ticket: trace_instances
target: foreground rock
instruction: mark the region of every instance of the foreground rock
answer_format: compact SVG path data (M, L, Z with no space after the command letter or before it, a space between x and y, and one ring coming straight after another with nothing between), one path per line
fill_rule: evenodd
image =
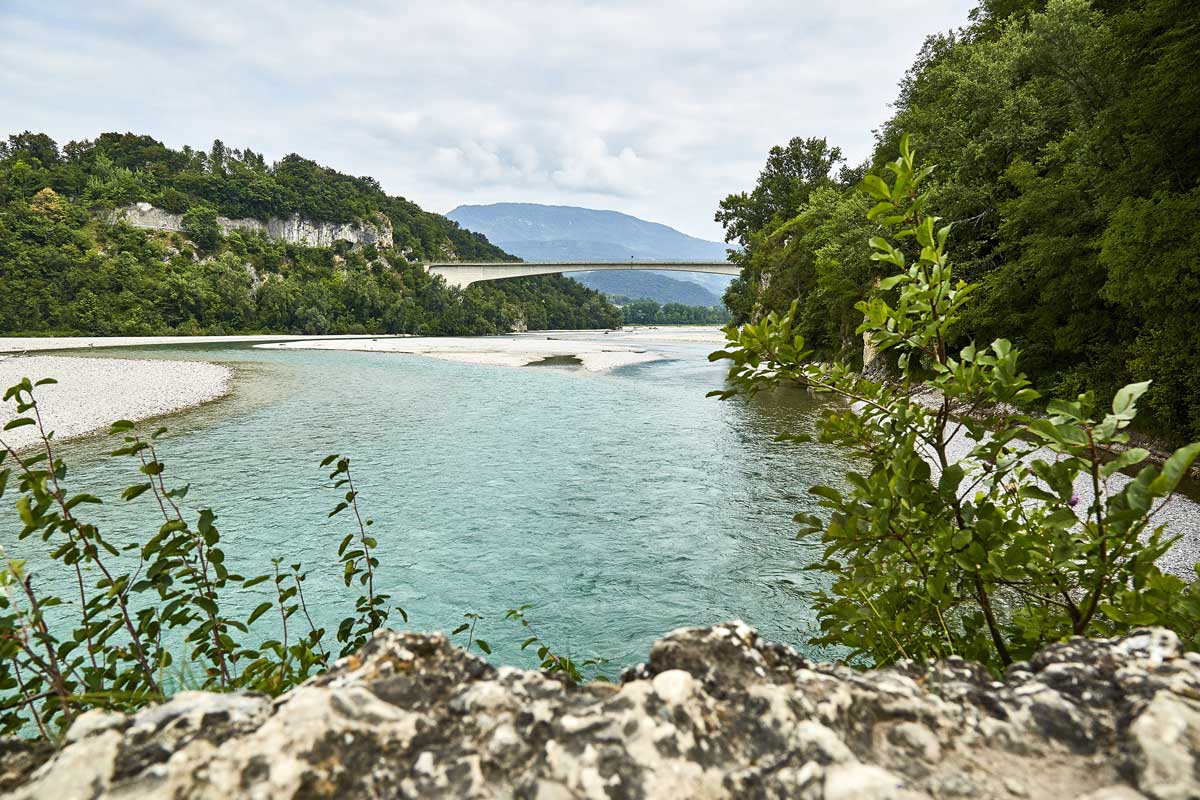
M860 672L843 666L811 664L789 648L765 643L743 624L677 631L653 646L649 663L626 672L621 685L572 686L538 673L491 666L454 648L440 635L387 633L327 674L273 701L259 696L187 693L130 717L93 711L77 720L58 754L0 741L0 780L13 798L121 797L224 798L338 797L701 798L1038 798L1106 800L1147 797L1171 800L1200 797L1200 656L1180 653L1175 635L1158 629L1110 641L1076 641L1050 647L1029 663L1015 665L1002 683L965 661Z

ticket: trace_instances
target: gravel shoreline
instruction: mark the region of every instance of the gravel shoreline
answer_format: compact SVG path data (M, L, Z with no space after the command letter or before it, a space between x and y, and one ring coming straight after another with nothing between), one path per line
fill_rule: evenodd
M687 343L712 345L715 350L724 339L719 329L706 327L686 328L636 327L609 331L541 331L516 334L475 337L384 337L349 339L310 339L254 345L262 349L340 350L409 354L465 363L494 366L519 367L535 365L548 359L574 358L584 371L597 372L628 365L671 358L665 354L650 349L653 345Z
M0 337L0 353L21 353L52 350L171 345L237 343L272 342L311 339L342 339L363 338L359 336L344 336L322 337L291 335L226 335L222 336L165 336L59 337Z
M445 360L484 365L514 367L529 366L549 359L566 357L576 359L585 371L599 371L625 365L661 359L665 356L632 346L575 340L571 341L548 337L493 336L489 337L440 337L399 339L385 338L348 341L321 340L254 345L262 349L345 350L419 355Z
M39 407L47 429L54 431L58 440L104 430L118 419L140 420L172 413L222 397L230 391L233 372L229 367L207 362L54 356L0 356L0 392L27 377L34 381L53 377L58 383L37 388ZM23 426L0 434L6 445L19 450L37 442L38 436L35 426ZM0 428L17 416L15 402L0 403Z

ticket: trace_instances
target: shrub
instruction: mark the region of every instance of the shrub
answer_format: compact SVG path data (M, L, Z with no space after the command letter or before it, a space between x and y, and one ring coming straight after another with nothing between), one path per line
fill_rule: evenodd
M193 206L182 215L181 224L183 230L194 243L203 251L211 251L217 248L222 240L222 231L217 221L217 212L213 207L201 204Z
M887 165L892 181L868 175L862 186L877 202L867 216L880 224L880 235L871 238L872 258L891 269L873 298L859 304L865 332L879 351L891 351L898 365L895 378L870 381L843 364L815 363L796 329L796 309L741 328L727 327L727 347L709 358L730 360L731 390L714 393L724 398L793 382L847 401L830 407L821 426L820 440L850 447L862 459L863 470L847 473L845 489L819 485L811 489L830 516L797 515L802 536L819 536L826 548L815 568L829 575L830 586L813 597L822 631L814 643L846 646L853 655L881 664L904 658L928 659L957 653L998 670L1051 642L1075 635L1113 636L1143 625L1164 625L1177 631L1193 647L1200 646L1200 590L1155 565L1177 539L1152 521L1200 452L1200 443L1179 448L1160 468L1144 464L1150 453L1129 446L1126 432L1148 383L1124 386L1104 410L1090 391L1070 401L1050 400L1045 418L1019 411L1038 397L1018 368L1018 351L1003 339L949 353L948 334L975 287L955 278L945 244L951 227L926 213L923 186L933 167L918 168L906 136L898 159ZM1118 486L1117 473L1138 467L1132 479Z
M169 676L182 671L190 688L220 691L243 689L279 694L330 666L325 629L314 626L302 590L306 576L300 563L286 565L274 558L271 572L246 578L228 569L214 512L204 508L191 520L181 507L188 487L171 487L157 449L165 428L144 436L132 422L120 421L111 428L124 442L112 455L133 459L140 478L120 494L124 503L150 496L162 516L162 525L146 540L117 548L84 516L87 506L103 502L93 495L68 491L68 468L58 454L52 432L44 429L35 392L54 380L25 380L7 390L3 401L16 403L18 415L3 430L34 426L40 434L34 452L18 452L0 439L0 498L12 482L17 490L16 508L21 520L18 548L39 539L50 548L50 560L73 575L79 594L68 599L44 594L24 560L0 550L0 736L34 727L42 737L55 738L85 709L131 710L160 699L175 689ZM366 532L373 522L362 519L347 457L331 455L321 466L335 465L329 479L346 492L330 516L351 509L356 525L337 552L347 588L357 580L366 593L356 599L353 613L341 622L336 633L343 656L359 647L397 611L374 585L376 540ZM250 589L260 584L270 587L269 595L243 619L231 615L221 601L228 592ZM278 614L279 628L255 647L244 642L255 622L268 612ZM289 619L303 617L302 635L289 634ZM176 649L187 656L176 665Z

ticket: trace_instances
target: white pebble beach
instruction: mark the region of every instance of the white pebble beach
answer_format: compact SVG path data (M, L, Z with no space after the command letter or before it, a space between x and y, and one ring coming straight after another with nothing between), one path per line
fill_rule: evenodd
M585 371L596 372L633 364L664 359L669 357L651 349L655 343L694 343L717 344L724 339L719 330L710 328L660 330L656 328L637 328L606 333L598 331L551 331L500 336L472 337L392 337L341 339L312 339L255 345L265 349L344 350L418 355L451 361L484 365L515 367L529 366L552 358L574 358Z
M58 383L36 388L44 425L60 439L101 431L120 419L139 420L167 414L222 397L231 389L232 369L221 365L195 361L141 360L39 355L35 356L0 356L0 387L6 388L27 377L32 381L53 377ZM19 450L37 442L38 436L35 426L22 426L0 434L6 445ZM0 428L17 416L15 404L11 402L0 405Z
M719 330L710 327L674 328L639 327L618 331L546 331L505 336L467 337L358 336L56 337L0 338L0 391L27 377L33 380L50 377L59 382L37 389L44 421L58 440L102 431L119 419L139 420L169 414L222 397L231 390L233 371L228 367L208 362L44 355L44 351L198 343L247 343L266 348L349 350L410 354L472 364L519 367L559 358L574 358L585 371L596 372L670 357L650 348L655 344L695 343L718 344L723 338ZM23 449L37 442L37 431L30 425L0 433L0 439L15 449ZM0 429L17 415L12 402L0 404Z

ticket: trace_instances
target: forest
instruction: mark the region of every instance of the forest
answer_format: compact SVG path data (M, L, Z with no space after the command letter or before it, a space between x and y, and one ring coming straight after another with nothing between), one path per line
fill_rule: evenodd
M1049 0L984 0L962 30L930 36L899 88L892 116L877 130L875 154L861 165L847 164L839 147L823 138L799 136L771 150L754 188L725 198L716 215L744 270L724 298L739 323L786 311L798 299L796 326L819 356L862 363L859 301L896 292L878 288L886 267L872 257L868 241L880 228L866 217L874 202L858 188L879 179L906 132L933 171L928 206L951 228L956 274L981 285L951 328L952 348L1008 337L1023 352L1022 365L1044 396L1070 398L1089 389L1104 397L1131 381L1153 381L1142 403L1141 429L1172 443L1200 439L1200 89L1200 17L1189 0Z
M599 294L559 275L484 283L459 291L426 274L418 262L428 258L514 260L485 239L404 199L386 194L372 178L348 176L292 153L273 165L253 151L228 148L218 139L207 152L185 147L176 151L145 135L106 133L93 140L59 145L45 134L23 132L0 144L0 333L120 335L271 333L337 334L350 333L489 334L518 329L609 327L620 324L620 313ZM317 221L352 222L386 216L393 228L394 247L352 249L346 242L325 249L286 244L241 230L222 237L215 216L266 218L294 214ZM144 230L109 222L112 209L141 200L182 216L185 234Z
M676 303L659 303L649 299L618 296L609 297L620 309L624 323L634 325L654 324L677 325L723 325L729 321L729 311L722 306L701 306Z

